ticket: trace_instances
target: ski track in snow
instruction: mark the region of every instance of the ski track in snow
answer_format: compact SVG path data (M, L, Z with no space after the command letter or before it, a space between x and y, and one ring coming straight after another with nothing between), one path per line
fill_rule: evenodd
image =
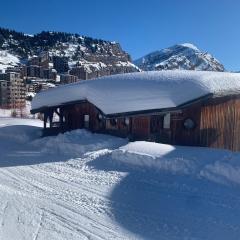
M0 139L1 143L9 141L10 146L6 149L4 144L0 144L1 155L0 160L0 239L7 240L25 240L97 239L208 239L237 239L240 235L240 188L236 185L216 183L202 178L189 175L179 174L133 167L123 163L112 157L112 151L126 144L126 140L98 135L90 135L81 131L76 133L84 135L84 140L74 135L55 137L55 141L46 138L38 140L38 134L33 134L36 140L24 138L22 144L17 137L8 139L3 126L11 127L16 134L21 132L17 125L40 125L36 120L14 120L6 119L0 119L3 131L0 127ZM43 150L51 144L68 144L72 142L76 145L78 141L82 149L86 148L87 152L83 153L75 152L65 152L65 157L58 147L50 154ZM96 150L93 146L92 138L96 144ZM34 132L29 126L29 134ZM9 165L7 160L14 161ZM43 159L42 163L39 159Z

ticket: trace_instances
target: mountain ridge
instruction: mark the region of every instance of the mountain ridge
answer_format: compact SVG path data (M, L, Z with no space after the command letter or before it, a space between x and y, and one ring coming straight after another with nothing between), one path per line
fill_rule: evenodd
M112 74L130 72L139 71L137 67L132 64L130 55L126 51L122 50L121 46L119 43L112 41L108 41L70 33L49 31L45 31L32 35L3 28L0 28L0 49L3 55L11 54L12 55L19 58L19 62L23 62L27 59L39 54L44 51L48 52L50 56L58 56L66 58L70 66L76 66L76 65L86 67L88 71L101 71L105 73L108 72Z
M169 70L182 69L187 70L220 71L225 71L224 66L215 58L208 52L204 52L198 49L194 44L190 43L183 43L181 44L177 44L170 47L166 48L156 51L154 51L132 62L136 65L141 69L145 71L152 70Z

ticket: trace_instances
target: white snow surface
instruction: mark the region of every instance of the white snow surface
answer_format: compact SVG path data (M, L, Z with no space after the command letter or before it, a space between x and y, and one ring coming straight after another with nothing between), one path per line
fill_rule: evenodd
M40 133L42 122L38 120L24 119L0 118L0 227L0 239L15 240L70 240L87 239L98 240L102 239L131 240L135 239L162 240L202 239L209 240L215 239L222 240L238 240L240 233L239 219L240 215L240 153L235 153L228 151L205 148L173 146L147 142L135 142L129 143L124 139L98 134L93 134L84 130L77 130L53 137L41 138Z
M13 116L13 112L16 116L17 117L32 118L36 118L37 116L38 115L33 115L30 113L31 107L31 103L30 101L26 101L26 106L24 108L20 109L16 108L17 109L6 109L0 108L0 118L3 117L9 117ZM35 97L35 93L30 93L30 92L26 94L29 96Z
M13 67L18 65L20 62L19 58L11 54L7 51L3 50L0 50L0 70L4 70L9 67Z
M172 70L174 71L157 71L134 73L122 74L104 77L92 80L87 80L62 86L38 93L34 98L32 102L32 109L36 109L49 106L56 106L73 101L82 100L87 100L102 110L105 114L109 114L138 111L143 110L155 109L172 108L211 93L217 95L232 94L239 93L240 89L240 73L234 73L218 72L196 71Z

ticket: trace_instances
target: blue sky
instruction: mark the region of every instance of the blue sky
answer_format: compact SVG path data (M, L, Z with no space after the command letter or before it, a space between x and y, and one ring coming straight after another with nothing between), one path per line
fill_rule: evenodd
M133 59L140 57L152 51L167 47L177 43L189 42L193 43L203 50L209 52L222 62L228 70L240 70L240 0L143 0L43 0L39 1L29 0L11 0L1 2L0 26L10 28L28 33L36 33L43 30L49 30L73 32L97 38L101 38L107 40L114 40L120 42L122 48L130 53Z

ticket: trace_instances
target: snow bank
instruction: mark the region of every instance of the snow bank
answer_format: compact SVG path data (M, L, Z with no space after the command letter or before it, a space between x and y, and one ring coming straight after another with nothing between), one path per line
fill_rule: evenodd
M113 159L119 162L140 168L153 170L164 171L174 174L184 174L191 175L198 178L204 178L213 181L226 184L230 182L233 183L240 184L240 153L235 153L225 150L220 150L208 148L192 147L174 146L163 144L140 141L130 143L113 151L112 156Z
M236 73L205 72L197 71L182 71L177 70L173 71L163 71L122 74L104 77L92 80L82 81L75 83L62 86L38 93L34 98L32 102L32 110L49 106L56 106L73 101L82 100L87 100L92 103L100 109L106 114L110 114L137 111L143 110L169 108L176 107L187 102L209 94L223 95L228 94L235 94L240 92L240 74ZM191 91L186 91L186 89L191 89Z
M33 141L31 144L36 147L41 145L41 151L45 153L52 154L56 153L65 155L70 156L78 156L90 151L94 151L107 148L115 148L127 143L127 140L119 138L101 134L94 134L83 129L79 129L74 131L63 133L65 134L60 134L56 136L46 137Z
M28 126L20 125L19 126L9 127L2 128L0 131L0 138L3 138L13 140L16 142L23 144L40 137L41 135L41 129L38 130L38 131L34 128L29 128Z
M226 183L231 182L236 184L240 184L240 154L238 153L233 154L227 158L223 160L218 160L211 164L206 165L200 172L200 176L216 182Z
M130 143L125 146L118 149L112 152L112 158L116 160L124 163L138 166L144 168L151 168L157 170L164 170L169 171L173 173L184 173L186 174L193 171L194 166L189 159L184 159L181 155L174 157L176 158L166 156L175 149L173 146L169 145L147 142L141 141L136 142Z
M12 118L0 118L1 119L0 124L0 137L1 141L5 141L9 140L14 141L21 144L26 143L35 139L38 139L41 135L41 128L43 123L39 120L24 119Z

